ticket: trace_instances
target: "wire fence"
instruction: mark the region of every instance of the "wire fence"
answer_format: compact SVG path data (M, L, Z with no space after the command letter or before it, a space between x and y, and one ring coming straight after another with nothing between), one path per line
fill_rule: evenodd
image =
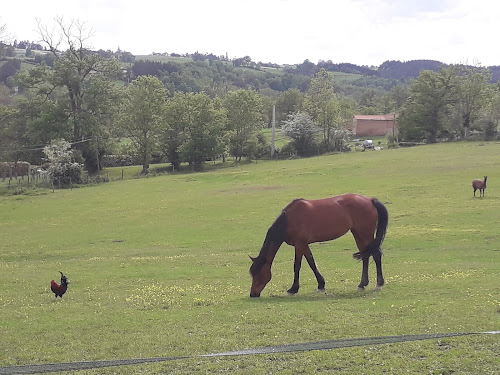
M72 177L62 178L53 178L47 174L39 174L31 176L14 177L10 176L0 175L0 194L4 189L4 192L9 192L13 194L21 194L31 189L43 188L44 189L50 189L53 191L57 189L72 189L78 185L83 185L96 184L110 181L110 177L108 173L91 176L87 173L84 173L78 181L73 181ZM123 179L123 171L120 179Z
M163 362L186 359L201 358L215 358L236 356L257 355L295 352L325 350L372 345L392 344L406 342L463 336L493 334L500 334L500 331L488 331L486 332L467 332L443 333L372 337L321 341L315 342L273 346L252 349L248 349L226 352L214 353L199 355L191 355L172 357L138 358L132 359L87 361L43 364L0 367L0 375L27 374L36 374L54 372L76 371L81 370L120 366Z

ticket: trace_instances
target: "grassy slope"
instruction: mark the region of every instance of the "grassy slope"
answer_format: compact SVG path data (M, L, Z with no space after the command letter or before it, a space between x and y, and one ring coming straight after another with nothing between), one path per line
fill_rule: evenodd
M335 155L291 161L265 162L198 174L166 176L147 179L119 181L99 186L32 196L0 197L0 365L196 354L280 344L353 337L444 332L498 330L500 326L499 206L500 198L497 188L500 144L453 143L405 149ZM256 255L269 225L287 203L295 197L316 198L352 192L379 197L389 208L390 224L384 247L384 269L387 285L382 292L373 292L374 266L370 265L371 287L364 294L356 291L362 267L350 257L356 247L350 235L329 243L312 245L314 256L327 281L327 294L317 294L315 278L304 262L299 295L290 298L283 294L292 282L293 249L284 244L275 261L272 280L259 300L249 300L248 254ZM241 373L312 373L335 370L342 373L499 373L500 369L496 355L500 350L499 336L473 336L450 339L326 351L222 359L196 359L81 373L182 373L227 371ZM63 301L54 302L49 289L50 280L58 277L58 269L66 273L72 283ZM485 199L472 198L471 179L489 175Z
M154 61L164 63L168 62L185 63L194 61L191 58L181 57L161 56L147 55L136 55L136 60ZM332 72L334 76L336 82L349 83L363 77L363 75L340 72ZM252 73L257 74L262 74L265 72L270 73L274 75L281 75L286 74L282 68L273 68L263 67L259 70L252 69L244 67L239 67L235 69L243 70L243 69L247 70ZM230 64L228 61L224 63ZM208 61L205 62L208 64Z

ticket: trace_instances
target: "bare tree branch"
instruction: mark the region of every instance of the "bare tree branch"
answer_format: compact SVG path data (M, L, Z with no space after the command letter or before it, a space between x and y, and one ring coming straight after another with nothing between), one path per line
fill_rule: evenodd
M91 47L87 45L89 40L94 36L94 30L87 27L87 23L79 20L71 20L67 23L62 16L59 16L54 19L55 25L50 29L41 23L40 19L36 19L38 27L38 33L41 39L39 42L44 43L51 53L57 57L59 52L66 48L75 58L81 60L85 54Z
M11 39L12 39L12 35L8 33L7 27L6 24L1 24L1 17L0 20L0 43L10 43Z
M57 53L62 42L61 36L60 35L57 41L54 36L55 30L54 26L50 31L47 26L41 24L41 20L37 18L36 20L38 28L38 33L41 39L39 42L44 43L51 53L56 57L58 56Z

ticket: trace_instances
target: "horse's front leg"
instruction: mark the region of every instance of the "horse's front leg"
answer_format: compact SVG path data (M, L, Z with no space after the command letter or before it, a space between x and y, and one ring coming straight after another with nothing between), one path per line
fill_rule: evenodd
M292 295L296 294L298 291L300 286L299 277L299 276L303 254L296 246L295 248L295 252L294 271L294 279L293 283L291 287L287 292L287 294Z
M364 257L362 261L363 262L362 269L362 274L360 283L358 286L358 290L364 290L364 286L365 287L369 284L368 271L369 261L369 257Z
M305 255L306 259L316 278L318 283L318 291L320 292L324 292L325 290L325 280L324 278L319 271L316 265L314 258L310 249L308 245L307 248L305 252Z

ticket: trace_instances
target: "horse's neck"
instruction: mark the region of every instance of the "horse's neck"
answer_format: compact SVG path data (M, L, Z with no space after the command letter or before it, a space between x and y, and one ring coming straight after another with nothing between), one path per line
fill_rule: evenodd
M268 263L272 264L277 253L282 243L283 242L279 243L271 242L268 246L268 248L265 255Z

